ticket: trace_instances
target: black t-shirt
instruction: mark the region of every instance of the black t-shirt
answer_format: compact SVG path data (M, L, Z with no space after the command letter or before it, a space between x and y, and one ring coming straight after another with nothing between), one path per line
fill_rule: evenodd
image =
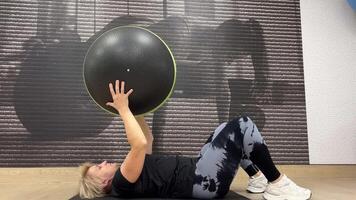
M159 155L150 155L146 154L144 165L141 174L135 183L131 183L121 174L120 167L116 172L112 182L112 186L111 195L119 197L124 197L128 198L137 197L159 197L182 198L190 198L192 194L193 181L197 158L190 158L177 155L173 156Z

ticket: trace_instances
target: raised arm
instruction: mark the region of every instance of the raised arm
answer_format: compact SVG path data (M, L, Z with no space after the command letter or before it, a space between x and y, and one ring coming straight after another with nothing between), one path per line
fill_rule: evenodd
M129 95L134 91L131 88L125 95L125 82L121 81L121 90L119 87L119 83L118 79L115 83L115 92L112 84L110 82L109 87L113 100L113 102L108 102L107 105L115 108L119 112L120 116L124 123L127 138L129 145L130 143L131 148L125 159L121 165L120 169L122 174L129 182L133 183L137 180L141 173L143 166L145 158L147 143L146 138L139 124L129 108L129 104L128 99Z
M147 141L146 154L152 154L152 145L154 137L153 138L152 132L149 126L145 120L144 116L139 116L135 118L138 122L145 136Z

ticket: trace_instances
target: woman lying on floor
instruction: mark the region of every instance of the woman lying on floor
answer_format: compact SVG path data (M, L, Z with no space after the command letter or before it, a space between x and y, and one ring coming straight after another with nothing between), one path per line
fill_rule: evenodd
M311 198L311 191L299 186L278 171L272 160L267 147L261 135L256 126L249 117L236 118L229 122L219 125L202 148L198 157L194 158L179 156L172 156L152 155L152 146L153 136L143 116L135 118L128 106L128 97L133 92L132 88L125 95L125 82L116 81L114 90L113 85L109 83L109 88L114 101L106 104L115 108L119 113L124 123L127 138L131 148L122 164L102 162L101 164L84 163L81 167L81 174L79 194L81 198L91 198L109 195L125 198L130 197L190 198L198 198L207 199L224 197L227 193L239 166L245 170L250 177L247 190L253 193L263 193L263 197L268 200L272 199L285 200L305 200Z

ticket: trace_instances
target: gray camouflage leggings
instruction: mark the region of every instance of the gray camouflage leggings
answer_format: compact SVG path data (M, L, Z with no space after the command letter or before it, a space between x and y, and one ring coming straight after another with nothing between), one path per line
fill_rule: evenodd
M219 198L225 196L236 173L240 164L242 168L244 168L252 164L250 159L250 155L256 143L263 144L265 143L261 135L253 121L248 117L243 117L239 118L236 118L230 122L219 125L214 132L209 138L202 148L199 154L198 160L196 164L195 176L192 195L195 198L203 198L207 199L214 198Z

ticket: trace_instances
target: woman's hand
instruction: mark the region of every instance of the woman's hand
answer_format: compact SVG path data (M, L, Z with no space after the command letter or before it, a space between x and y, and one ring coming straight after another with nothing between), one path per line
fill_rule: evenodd
M120 114L122 113L130 110L129 107L129 103L128 99L129 95L133 92L133 89L130 89L125 95L125 82L123 81L121 81L121 89L119 86L120 81L118 80L116 80L115 85L115 91L112 83L109 83L109 89L112 96L113 102L107 102L106 105L115 108Z

